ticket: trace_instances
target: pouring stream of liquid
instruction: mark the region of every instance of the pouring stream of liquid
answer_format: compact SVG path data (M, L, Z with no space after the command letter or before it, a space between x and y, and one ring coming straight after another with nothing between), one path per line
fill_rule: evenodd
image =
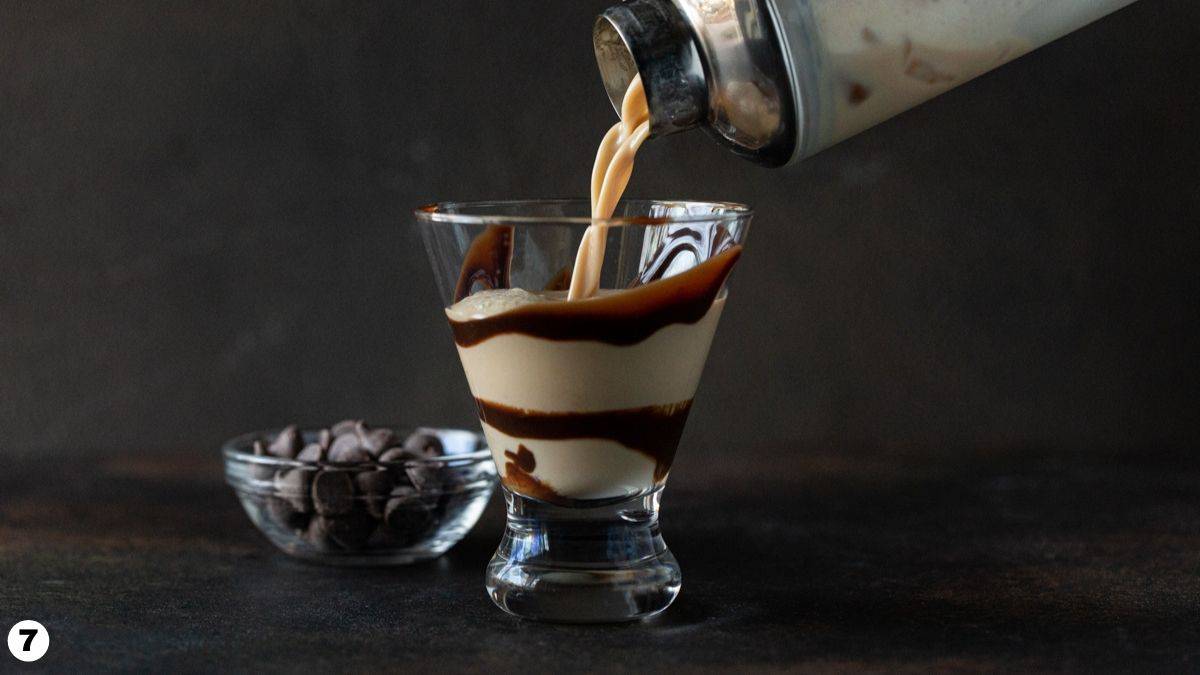
M649 113L640 75L632 80L622 102L621 121L613 125L604 137L597 151L591 179L591 215L593 219L610 219L630 179L636 153L650 133ZM586 230L578 250L568 294L568 300L586 299L598 291L604 256L607 224L593 224Z

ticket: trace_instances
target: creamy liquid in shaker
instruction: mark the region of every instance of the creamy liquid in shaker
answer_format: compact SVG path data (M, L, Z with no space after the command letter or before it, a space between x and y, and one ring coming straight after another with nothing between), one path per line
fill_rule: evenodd
M736 153L763 164L778 165L806 157L1133 2L1129 0L628 0L601 13L592 35L600 70L610 98L618 104L631 78L640 74L648 102L651 136L701 127Z

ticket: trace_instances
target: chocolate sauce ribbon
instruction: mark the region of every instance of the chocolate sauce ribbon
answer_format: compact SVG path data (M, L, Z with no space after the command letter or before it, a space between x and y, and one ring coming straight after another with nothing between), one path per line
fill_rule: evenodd
M470 347L502 334L519 334L556 341L587 340L625 346L640 342L669 324L695 324L707 313L741 253L741 245L734 245L690 270L616 293L580 300L531 304L484 318L450 322L455 341L461 347Z
M610 440L647 456L655 462L655 482L664 479L672 462L692 404L691 400L667 405L593 412L544 412L511 407L476 397L480 419L486 424L516 438L551 440L594 438Z

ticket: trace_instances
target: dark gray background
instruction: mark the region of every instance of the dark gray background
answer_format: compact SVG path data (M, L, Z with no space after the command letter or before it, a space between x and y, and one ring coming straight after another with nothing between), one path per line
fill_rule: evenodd
M312 2L80 3L5 1L0 10L0 453L181 449L210 453L228 435L294 420L322 422L356 414L370 419L473 424L471 403L408 211L427 200L583 195L595 143L614 118L593 66L588 30L603 1L318 3ZM631 185L630 195L748 201L759 212L685 440L684 455L704 464L726 445L1000 451L1051 445L1082 449L1154 443L1185 447L1197 438L1198 252L1200 125L1200 5L1189 0L1145 0L816 157L784 170L764 170L730 156L699 133L676 136L646 146Z

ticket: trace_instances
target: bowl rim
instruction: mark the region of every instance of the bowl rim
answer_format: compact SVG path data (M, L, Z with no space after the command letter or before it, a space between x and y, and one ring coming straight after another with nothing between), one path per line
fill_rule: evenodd
M481 432L452 427L406 426L383 424L370 426L373 430L383 428L398 432L411 432L421 429L438 432L447 431L468 433L475 437L483 447L475 452L399 461L384 461L373 459L367 462L349 463L322 461L304 461L267 455L256 455L249 451L255 441L280 432L285 427L279 427L247 432L229 439L220 446L226 462L242 462L267 466L296 468L301 467L321 468L330 467L350 467L372 465L401 467L414 466L438 466L450 464L460 466L493 460L491 450L486 444L486 439ZM328 427L296 426L301 435L318 432Z
M680 199L623 199L621 203L636 206L658 204L667 205L719 207L726 210L720 212L679 216L652 217L648 216L624 216L605 218L593 218L585 216L525 216L502 213L446 213L447 208L496 209L512 209L525 205L556 205L589 206L589 200L574 198L549 198L543 199L482 200L452 200L427 203L414 209L413 213L418 220L433 223L469 225L493 225L518 224L527 226L600 225L621 227L626 226L651 226L669 224L726 222L747 218L754 215L754 210L748 205L735 202Z

